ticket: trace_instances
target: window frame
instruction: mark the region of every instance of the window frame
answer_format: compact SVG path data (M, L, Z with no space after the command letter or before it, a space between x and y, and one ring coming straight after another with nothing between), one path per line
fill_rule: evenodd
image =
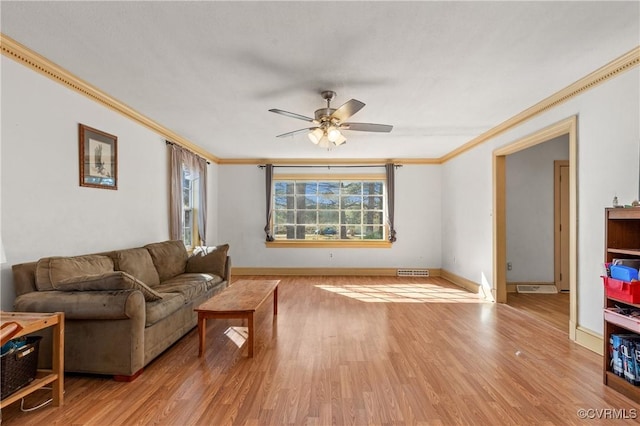
M381 210L382 216L382 221L381 225L383 234L383 238L378 240L362 239L335 239L319 240L285 239L276 239L265 242L266 247L275 248L319 248L323 247L342 248L388 248L392 247L392 243L388 241L389 229L387 214L387 198L386 178L384 174L278 174L273 176L272 183L272 208L270 226L272 235L276 236L275 232L276 204L275 200L276 194L275 188L278 183L284 181L294 181L297 183L303 181L315 182L316 183L321 182L336 181L340 182L347 181L363 182L370 181L375 181L382 184L382 206ZM340 214L344 210L339 207L336 211ZM297 211L297 205L294 209ZM316 211L322 211L320 208Z

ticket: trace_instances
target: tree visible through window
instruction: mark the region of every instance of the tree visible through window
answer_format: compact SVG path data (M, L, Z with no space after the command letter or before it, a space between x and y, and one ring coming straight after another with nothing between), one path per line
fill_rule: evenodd
M273 236L277 240L386 240L385 221L385 191L383 180L279 180L275 178L274 182L273 195Z

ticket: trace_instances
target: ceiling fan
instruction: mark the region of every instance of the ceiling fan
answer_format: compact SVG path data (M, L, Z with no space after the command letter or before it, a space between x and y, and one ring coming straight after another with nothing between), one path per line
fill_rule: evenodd
M278 135L276 137L284 137L293 135L304 132L308 132L308 137L314 144L328 148L332 144L338 146L346 142L346 138L342 133L343 130L377 132L391 132L393 125L362 123L344 122L350 117L362 109L366 105L364 103L355 99L351 99L338 108L331 108L330 103L335 97L336 93L332 91L324 91L320 94L326 102L326 108L321 108L315 111L315 118L313 118L290 112L278 109L270 109L269 111L289 117L298 119L314 123L314 126L293 131Z

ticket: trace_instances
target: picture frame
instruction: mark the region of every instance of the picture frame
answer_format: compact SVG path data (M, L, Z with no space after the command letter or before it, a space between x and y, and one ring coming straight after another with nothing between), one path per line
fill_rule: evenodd
M79 182L80 186L106 189L117 190L117 137L107 133L79 123Z

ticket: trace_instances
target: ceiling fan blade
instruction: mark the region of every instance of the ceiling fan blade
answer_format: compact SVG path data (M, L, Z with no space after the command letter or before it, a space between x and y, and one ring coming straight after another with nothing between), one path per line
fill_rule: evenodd
M311 128L306 128L300 129L282 134L275 136L279 138L282 137L292 136L299 133L308 132L317 128L319 127L309 127Z
M352 99L345 103L337 109L331 114L331 118L334 118L341 122L347 119L362 109L365 105L364 103L355 99Z
M392 125L379 124L365 123L343 123L339 128L346 130L362 131L375 132L389 132L393 129Z
M289 117L299 119L306 121L313 122L314 120L315 119L309 117L294 113L278 109L270 109L269 111Z

